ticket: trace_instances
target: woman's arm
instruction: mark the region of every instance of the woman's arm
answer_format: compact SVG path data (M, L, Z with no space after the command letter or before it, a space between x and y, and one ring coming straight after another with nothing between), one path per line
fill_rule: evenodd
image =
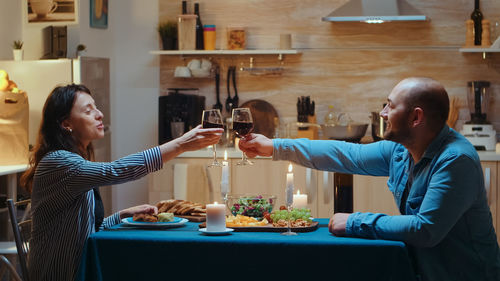
M173 140L158 147L155 147L138 153L132 154L111 162L94 162L86 160L77 154L62 150L53 152L47 155L40 163L37 169L36 177L41 186L50 186L55 181L64 181L65 185L72 196L76 196L93 188L99 186L118 184L138 179L149 173L156 171L162 168L163 163L186 151L199 149L206 146L217 142L221 135L222 129L203 129L199 126L177 139Z
M191 151L201 149L209 145L216 144L219 140L221 136L224 131L223 129L205 129L201 128L201 124L196 127L180 137L171 141L161 145L160 149L162 157L164 163L174 158L180 154L187 151Z

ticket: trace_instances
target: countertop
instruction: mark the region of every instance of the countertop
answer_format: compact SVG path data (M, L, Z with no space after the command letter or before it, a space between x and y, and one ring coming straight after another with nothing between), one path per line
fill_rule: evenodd
M28 166L27 164L22 164L18 165L0 165L0 176L12 174L20 172L25 172L23 171L27 170Z
M180 158L209 158L213 157L212 150L210 147L206 149L197 150L197 151L186 152L178 156ZM217 146L217 159L223 159L224 155L224 150L227 150L229 160L234 158L234 159L243 157L241 151L233 147L223 147ZM500 153L493 151L478 151L479 156L481 161L500 161ZM263 159L271 159L271 157L256 157Z

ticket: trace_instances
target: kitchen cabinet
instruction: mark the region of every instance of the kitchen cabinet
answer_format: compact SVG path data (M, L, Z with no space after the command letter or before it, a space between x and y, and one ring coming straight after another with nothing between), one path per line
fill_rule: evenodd
M497 240L500 244L500 233L498 227L500 224L499 218L497 212L499 199L498 196L498 176L497 176L500 171L500 165L495 161L482 161L481 164L483 169L485 188L487 193L488 203L492 216L493 222L497 235Z
M177 158L166 163L163 169L153 174L149 192L149 201L153 204L161 200L173 198L182 199L203 203L207 203L215 201L221 201L220 188L221 170L217 168L207 168L211 158ZM255 164L251 166L239 166L235 164L241 159L233 158L228 160L230 167L230 194L268 194L277 196L275 208L285 204L285 192L286 178L289 162L285 161L273 161L268 158L251 159ZM330 217L333 213L333 177L334 173L315 170L293 164L294 182L294 193L298 192L308 195L308 205L314 217ZM366 184L372 177L365 177L361 182L354 177L354 185L359 184L364 185L359 194L361 201L357 204L358 194L354 194L354 211L374 210L384 212L391 204L386 186L380 186L386 183L379 180L378 184ZM176 189L186 189L182 192L176 192Z
M387 186L388 177L378 177L372 176L354 175L353 182L354 212L362 212L381 213L389 215L400 215L399 208L395 202L392 194L389 190Z
M211 160L210 158L176 158L165 163L163 169L152 174L149 186L149 204L155 204L159 201L173 198L178 199L184 199L196 202L207 203L217 201L219 197L215 197L214 189L219 190L219 185L215 185L216 181L220 183L220 168L218 174L211 170L207 166Z

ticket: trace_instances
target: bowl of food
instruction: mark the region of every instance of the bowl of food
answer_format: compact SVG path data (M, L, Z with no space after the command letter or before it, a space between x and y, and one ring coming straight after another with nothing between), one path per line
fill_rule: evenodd
M366 132L368 124L361 124L354 123L346 125L331 125L325 124L321 125L323 136L329 139L341 140L355 142L359 142Z
M251 217L260 218L264 217L265 213L271 213L273 209L276 199L276 195L249 195L246 194L242 195L227 195L227 204L229 209L234 216L239 215L249 216Z

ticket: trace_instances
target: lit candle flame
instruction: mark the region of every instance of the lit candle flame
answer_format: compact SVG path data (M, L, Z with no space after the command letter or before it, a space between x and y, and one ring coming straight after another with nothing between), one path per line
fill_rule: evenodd
M292 164L289 164L288 168L288 172L291 173L292 171Z
M215 205L219 204L215 201L214 204Z
M300 190L297 190L297 195L300 195Z
M227 161L227 150L225 150L224 153L224 161Z

